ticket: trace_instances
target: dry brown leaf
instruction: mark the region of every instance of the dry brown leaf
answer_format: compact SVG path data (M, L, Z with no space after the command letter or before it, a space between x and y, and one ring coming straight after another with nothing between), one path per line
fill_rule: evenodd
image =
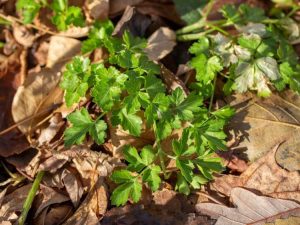
M29 184L19 188L13 192L7 195L3 198L0 210L0 218L5 221L5 220L14 223L18 218L19 213L22 211L23 204L26 198L31 187L31 184Z
M122 12L128 6L132 6L140 3L144 1L142 0L110 0L109 12L110 16L114 16Z
M91 151L88 146L80 145L78 146L73 146L71 149L58 152L52 152L52 155L49 156L48 159L41 163L38 170L49 171L53 173L63 166L68 162L70 162L72 167L74 167L79 173L82 179L82 183L84 187L90 188L95 183L95 179L100 176L103 177L109 176L115 166L120 166L121 164L119 160L101 152Z
M270 97L266 99L260 99L253 94L238 94L233 96L233 100L230 100L230 105L234 106L237 110L236 114L229 124L229 129L233 129L237 133L241 133L242 137L236 151L240 148L243 152L245 148L247 156L250 161L254 161L265 154L267 152L274 146L285 141L293 153L279 153L283 151L287 152L285 147L277 149L280 156L278 161L281 166L292 171L300 170L300 148L295 148L290 146L296 145L300 137L300 96L291 91L286 91L279 94L274 94Z
M177 24L183 24L182 20L180 19L180 15L178 14L176 9L174 5L171 1L162 2L162 1L156 2L152 0L146 0L137 5L136 4L137 11L143 14L149 15L152 16L154 15L157 16L164 18Z
M106 211L108 203L108 201L107 188L103 182L103 178L99 177L95 184L90 191L85 199L74 214L63 224L66 225L94 225L99 224L99 221L102 216Z
M51 205L60 203L64 202L69 201L69 198L66 196L58 192L51 188L45 186L41 186L40 189L40 193L42 196L42 200L39 206L36 210L34 216L35 217L37 217L44 209L49 207Z
M176 44L176 35L174 31L166 27L161 27L153 33L148 39L148 44L145 50L150 60L156 61L161 59L163 58L171 52Z
M120 37L126 29L128 31L134 36L144 36L146 32L147 29L151 23L152 22L150 18L141 14L137 12L135 8L130 6L127 6L121 18L116 25L113 34Z
M232 188L237 187L243 187L249 189L253 189L258 191L265 195L277 198L288 199L295 200L300 202L300 176L298 172L290 172L284 169L277 165L276 161L274 156L278 146L277 146L266 155L255 162L249 166L247 170L239 176L228 175L224 175L220 177L216 178L212 185L216 190L228 196L230 195Z
M19 87L14 97L12 108L12 113L15 123L31 117L35 117L28 121L23 123L18 126L23 133L27 133L41 121L48 114L60 104L61 104L63 96L63 91L59 88L57 86L60 80L60 71L65 63L73 56L80 52L80 41L68 38L52 36L50 41L50 45L48 55L47 66L53 68L44 68L39 72L30 72L23 85Z
M70 204L64 203L66 204L53 205L50 207L44 209L43 211L38 217L34 219L33 225L55 225L63 223L66 219L70 217L73 212L73 208L71 204Z
M62 179L65 187L73 204L75 208L79 205L81 198L84 192L81 182L76 176L76 175L69 170L65 169L62 174Z
M237 208L231 208L221 205L210 203L201 203L196 205L196 211L207 214L213 217L218 219L215 225L256 225L263 224L266 222L271 222L278 218L284 218L292 216L300 216L300 205L292 201L271 198L269 197L255 195L255 194L245 189L241 188L234 188L231 192L231 197L234 204Z
M90 0L86 1L88 12L91 18L96 19L103 20L108 18L109 10L109 0Z

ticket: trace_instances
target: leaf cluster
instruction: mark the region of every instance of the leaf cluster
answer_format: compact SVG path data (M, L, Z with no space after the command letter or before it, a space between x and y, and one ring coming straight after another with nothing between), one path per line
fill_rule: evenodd
M53 24L57 27L58 30L62 31L67 29L71 25L83 27L85 24L85 20L81 8L74 6L68 6L68 0L53 0L51 4L48 4L48 1L44 0L18 0L16 4L16 8L21 14L23 18L23 22L26 24L32 23L34 19L42 8L48 8L53 11L53 15L51 19Z
M126 146L123 151L127 167L123 169L114 171L111 178L118 186L114 191L111 197L112 203L116 205L124 205L130 198L134 203L140 199L143 184L155 192L160 186L163 179L167 179L172 173L177 175L176 189L182 193L188 194L191 188L197 188L213 178L213 173L222 171L222 167L220 159L214 157L213 153L217 150L226 150L225 140L226 136L222 129L234 112L231 108L225 107L213 112L207 108L203 99L204 94L197 89L188 95L179 87L168 93L160 77L160 66L149 60L144 50L147 44L144 39L132 36L129 32L124 32L122 39L111 36L114 27L110 21L95 24L91 30L88 39L84 41L82 51L89 52L100 47L106 48L110 55L103 62L91 63L88 58L76 56L67 66L60 86L65 90L65 100L68 107L77 104L84 98L89 98L101 111L101 115L90 115L86 109L77 110L68 116L71 127L67 128L64 135L66 146L82 143L87 135L98 144L104 144L107 126L106 122L102 119L104 115L108 116L113 126L120 126L131 135L139 137L145 129L154 131L156 142L151 146L146 146L141 149L137 149L132 146ZM173 138L171 146L172 151L167 152L162 143L170 137L173 132L182 132L181 138ZM176 161L176 170L170 170L166 165L171 160Z
M223 34L219 33L212 35L204 35L193 44L189 50L191 54L195 55L189 63L196 71L197 84L194 84L195 87L207 87L209 96L209 90L212 90L213 80L219 75L225 77L227 81L224 87L225 94L230 94L233 90L242 93L251 90L256 91L259 96L266 97L270 95L273 89L282 90L288 86L296 92L300 92L300 67L298 61L298 57L293 48L291 42L300 37L299 28L298 24L291 18L281 15L275 15L275 18L270 18L266 16L263 9L253 7L243 4L238 7L231 5L225 5L221 11L225 21L215 30L220 30ZM221 28L232 25L237 29L237 35L230 35Z

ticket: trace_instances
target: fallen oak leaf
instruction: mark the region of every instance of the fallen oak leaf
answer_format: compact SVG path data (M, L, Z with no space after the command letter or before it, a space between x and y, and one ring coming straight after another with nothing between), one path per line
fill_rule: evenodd
M201 203L196 205L196 211L207 214L213 217L217 217L218 219L215 225L256 225L263 224L266 222L271 222L279 218L286 218L292 216L300 216L300 205L292 201L272 198L263 196L259 196L245 189L241 188L234 188L231 192L231 197L234 204L237 208L231 208L221 205L210 203Z

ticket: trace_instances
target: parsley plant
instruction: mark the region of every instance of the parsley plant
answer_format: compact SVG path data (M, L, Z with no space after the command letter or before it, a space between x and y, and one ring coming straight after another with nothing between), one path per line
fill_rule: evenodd
M217 75L225 77L227 81L224 86L224 90L225 94L230 94L233 90L241 93L251 90L256 91L259 96L268 97L275 88L280 91L284 89L288 86L293 90L300 93L300 69L298 57L292 46L293 41L300 37L298 24L291 17L287 16L282 12L276 14L271 18L266 16L264 10L260 8L251 7L246 4L242 4L238 7L231 5L225 5L221 10L224 20L208 21L205 17L201 21L177 31L179 40L186 40L199 39L191 47L189 51L194 56L190 62L190 66L196 70L197 86L204 87L209 87L212 91L213 81ZM229 27L234 27L236 31L232 34L223 29ZM187 33L199 31L199 33Z
M26 24L32 23L32 22L39 12L41 8L45 8L46 7L52 9L53 13L52 22L57 28L58 30L62 31L67 29L70 25L79 26L84 26L85 22L84 17L82 13L81 8L73 6L68 6L68 0L52 0L52 4L48 4L47 0L17 0L16 7L23 17L23 22Z
M111 200L114 205L123 205L130 199L135 203L141 198L142 184L154 191L158 190L163 180L168 178L172 173L177 176L176 190L185 194L189 194L191 189L196 189L213 178L213 173L223 171L221 160L214 155L215 150L226 150L225 140L226 136L222 129L234 112L231 108L225 107L213 112L206 106L204 94L197 89L187 96L182 89L178 88L169 93L160 77L160 66L149 60L144 50L146 46L146 41L138 37L134 37L128 32L124 32L122 39L110 36L114 28L110 21L95 24L92 29L87 40L83 42L82 51L86 53L100 47L106 48L109 53L109 57L101 63L91 63L89 59L79 56L75 57L66 67L61 85L65 92L65 98L67 107L77 103L84 97L91 98L92 102L100 108L101 114L92 118L85 108L79 109L69 115L67 119L72 126L66 129L64 136L66 146L83 143L87 135L98 144L104 143L107 135L107 125L104 116L108 116L113 126L120 126L132 135L138 137L147 129L153 131L155 135L155 142L140 149L129 145L123 148L123 152L127 167L113 172L111 178L118 186L112 193ZM179 138L171 137L174 132L182 133ZM176 168L169 168L170 161L175 162Z

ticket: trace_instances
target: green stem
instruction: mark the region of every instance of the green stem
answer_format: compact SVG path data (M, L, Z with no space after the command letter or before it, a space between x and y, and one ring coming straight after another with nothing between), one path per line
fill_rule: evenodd
M43 171L39 171L37 175L30 190L26 199L23 205L23 209L18 221L18 225L24 225L25 222L29 211L30 209L35 196L39 188L40 183L43 177L45 172Z
M204 14L203 13L203 18L205 18L205 20L206 20L212 9L214 4L215 4L215 0L210 0L210 2L208 3L206 7L207 7Z
M177 36L178 35L192 32L193 31L201 28L205 26L206 22L207 21L203 20L203 17L201 20L195 23L184 27L176 31Z
M203 32L192 34L186 34L178 36L177 35L177 40L180 41L185 41L196 40L203 36L205 36L207 34L215 31L214 29L210 29L208 30Z
M217 76L216 74L214 79L213 86L213 90L210 100L208 111L210 114L211 111L211 107L212 109L213 102L215 91L216 82L217 78Z

